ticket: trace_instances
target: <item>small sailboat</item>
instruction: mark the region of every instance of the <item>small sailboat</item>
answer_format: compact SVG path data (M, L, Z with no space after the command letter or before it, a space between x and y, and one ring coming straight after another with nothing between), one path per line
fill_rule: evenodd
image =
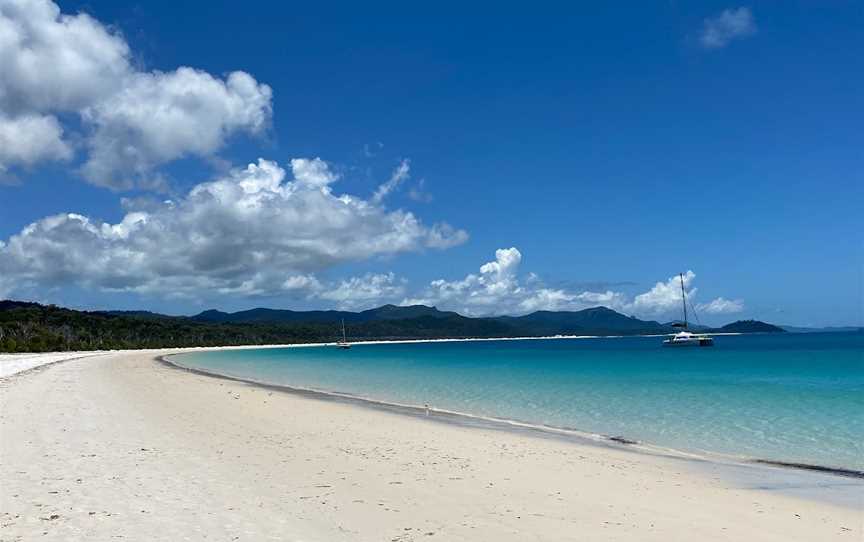
M684 321L672 325L676 327L682 328L682 330L663 341L663 346L713 346L713 338L709 336L695 334L688 331L687 308L687 303L684 285L683 273L679 274L681 285L682 301Z
M342 339L336 343L338 348L345 349L351 349L351 344L347 341L347 337L345 327L344 320L343 318L341 322L342 328Z

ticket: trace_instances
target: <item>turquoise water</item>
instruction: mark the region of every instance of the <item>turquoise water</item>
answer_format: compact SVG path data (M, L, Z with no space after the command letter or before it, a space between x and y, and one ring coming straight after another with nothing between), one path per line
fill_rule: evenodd
M715 348L670 349L659 347L660 339L644 337L560 340L536 340L358 345L347 351L331 347L240 350L182 354L171 359L188 367L291 386L348 393L384 401L422 405L477 415L498 417L608 435L621 435L650 444L693 452L712 452L763 459L800 462L864 471L864 335L853 333L718 336Z

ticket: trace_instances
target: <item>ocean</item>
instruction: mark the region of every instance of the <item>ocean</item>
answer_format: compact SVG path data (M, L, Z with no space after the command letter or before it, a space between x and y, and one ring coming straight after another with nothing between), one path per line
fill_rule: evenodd
M525 422L599 435L620 436L649 445L691 453L809 464L864 471L864 336L858 332L716 336L714 348L662 348L659 337L512 340L356 345L348 351L329 346L212 351L171 356L171 361L190 368L278 385L354 395L387 403L417 405L478 416Z

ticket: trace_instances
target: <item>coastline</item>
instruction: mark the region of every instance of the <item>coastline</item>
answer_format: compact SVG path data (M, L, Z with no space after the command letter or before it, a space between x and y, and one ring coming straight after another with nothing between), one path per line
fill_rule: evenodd
M149 353L164 352L179 353L223 350L266 349L336 346L337 341L326 342L247 345L208 346L176 348L111 350L89 351L51 352L0 353L0 379L4 378L45 365L67 361L74 359L99 355L130 353ZM600 339L610 339L644 337L665 337L670 334L651 334L649 335L566 335L486 338L481 337L471 338L415 339L380 340L352 341L351 345L410 344L429 343L511 341ZM30 363L18 363L10 358L39 358ZM711 333L705 335L718 336L737 336L743 333Z
M267 382L190 367L166 358L181 354L210 351L326 347L336 346L336 342L289 344L210 346L160 349L107 350L12 354L0 353L0 382L56 364L93 357L125 354L152 354L160 363L173 368L213 378L220 378L317 399L342 401L364 407L373 407L411 416L422 415L426 409L424 405L396 403L339 391L315 389ZM628 451L740 466L760 466L778 469L801 471L864 480L864 471L835 466L716 452L707 450L685 450L662 446L638 440L627 435L588 432L577 428L534 423L530 421L478 415L432 407L433 421L498 430L532 433L540 436L579 441L585 444L625 447ZM416 339L356 341L352 345L412 344L430 343L592 339L662 337L667 335L625 335L621 336L557 335L537 337ZM724 333L715 335L744 335L741 333Z
M348 393L273 383L187 366L169 359L179 353L156 355L156 361L175 369L213 378L230 380L267 389L325 401L336 401L368 408L379 409L411 417L422 417L432 421L464 426L523 433L539 437L554 438L583 444L614 447L636 452L689 460L739 466L758 465L776 468L819 473L834 476L864 480L864 471L846 468L703 451L695 452L660 446L633 439L626 435L617 435L587 432L577 428L553 426L522 420L480 415L414 404L399 403Z
M177 370L154 359L178 350L113 354L69 361L3 381L0 385L0 476L4 481L0 511L4 540L141 538L143 532L156 539L273 539L313 541L370 540L593 540L854 540L861 535L861 506L809 499L795 492L848 492L859 486L856 480L754 465L735 467L743 479L731 482L725 465L640 453L619 445L591 445L519 432L470 427L271 390L255 385Z

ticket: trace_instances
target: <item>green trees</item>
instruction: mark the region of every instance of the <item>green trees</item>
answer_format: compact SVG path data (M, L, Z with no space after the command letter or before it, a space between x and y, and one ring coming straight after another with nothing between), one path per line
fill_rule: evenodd
M281 324L216 324L197 322L189 319L155 315L128 315L78 311L33 303L0 301L0 352L30 352L207 346L330 341L336 337L337 331L333 325Z
M0 352L27 352L150 348L324 342L335 341L341 334L338 324L331 322L236 323L205 322L183 317L174 317L145 313L114 313L78 311L33 303L0 301ZM391 338L432 338L478 336L484 337L505 336L514 332L508 325L481 319L469 319L454 314L443 317L422 316L397 320L390 319L351 324L349 334L352 340Z
M0 300L0 352L28 352L274 344L321 342L334 342L342 336L339 321L302 321L303 313L295 313L292 321L263 321L239 322L204 320L193 317L175 317L143 312L86 312L33 303ZM560 334L609 335L629 335L664 332L668 326L626 317L608 309L590 309L567 313L536 313L522 317L470 318L451 312L440 312L430 307L383 307L363 314L375 313L371 319L349 322L349 340L538 336ZM719 331L752 332L783 331L779 328L761 322L745 321L727 325Z

